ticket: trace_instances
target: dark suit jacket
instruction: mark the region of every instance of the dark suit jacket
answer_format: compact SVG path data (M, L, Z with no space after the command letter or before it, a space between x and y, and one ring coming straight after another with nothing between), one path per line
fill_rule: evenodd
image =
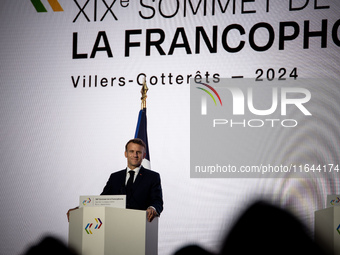
M160 175L153 171L146 169L142 166L139 171L138 175L135 180L132 187L132 194L126 197L126 208L132 209L145 210L150 206L154 207L159 215L163 209L163 202ZM126 194L125 182L126 180L126 169L113 173L112 173L101 195L119 195Z

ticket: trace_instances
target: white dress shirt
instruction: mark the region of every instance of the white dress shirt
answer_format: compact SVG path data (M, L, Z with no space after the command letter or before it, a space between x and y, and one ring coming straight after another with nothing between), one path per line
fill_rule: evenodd
M126 179L125 183L126 185L130 176L129 172L130 170L135 172L134 177L133 183L134 181L135 183L135 181L140 169L140 167L137 167L133 169L130 169L128 166L127 168Z

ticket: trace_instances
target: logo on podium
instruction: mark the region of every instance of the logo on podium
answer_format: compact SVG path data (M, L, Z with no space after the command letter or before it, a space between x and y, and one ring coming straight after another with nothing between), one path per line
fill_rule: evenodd
M93 234L92 230L99 230L103 223L102 222L100 218L95 218L96 223L97 223L95 227L91 230L92 227L94 223L88 223L85 228L85 230L87 234Z
M85 207L88 203L89 205L91 202L92 201L90 197L88 198L84 200L83 201L82 203Z
M334 205L340 203L340 198L338 197L335 198L337 199L332 199L330 202L331 205Z

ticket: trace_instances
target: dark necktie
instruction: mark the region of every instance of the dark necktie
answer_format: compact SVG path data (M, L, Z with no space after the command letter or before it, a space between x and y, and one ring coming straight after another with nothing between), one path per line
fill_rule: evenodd
M129 172L130 176L126 185L126 189L128 194L131 193L132 186L133 184L134 176L135 172L131 170Z

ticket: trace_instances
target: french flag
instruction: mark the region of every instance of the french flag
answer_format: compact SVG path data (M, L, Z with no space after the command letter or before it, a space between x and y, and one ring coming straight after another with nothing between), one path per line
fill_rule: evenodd
M150 161L150 157L148 144L147 127L147 123L146 108L142 108L139 113L137 125L135 135L134 139L135 138L139 138L143 140L146 145L146 156L143 160L142 162L142 166L148 169L150 169L151 166Z

